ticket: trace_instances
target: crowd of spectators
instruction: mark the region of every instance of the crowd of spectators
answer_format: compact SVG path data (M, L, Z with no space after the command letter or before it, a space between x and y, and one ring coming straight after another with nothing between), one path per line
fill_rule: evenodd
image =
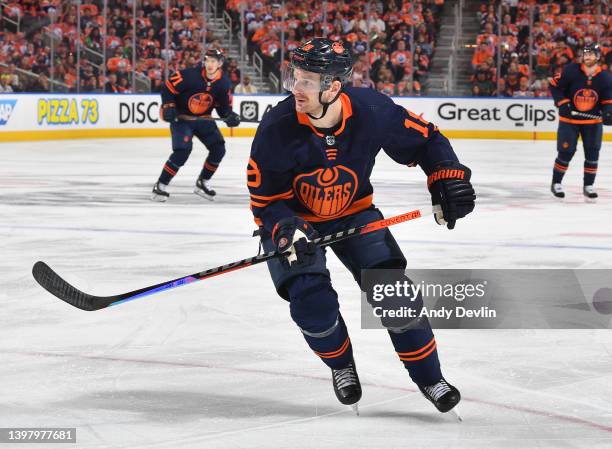
M169 0L169 33L166 37L165 0L137 0L137 14L134 20L131 0L106 0L107 14L103 14L104 0L83 0L79 12L75 3L59 0L15 0L1 4L0 37L0 92L57 90L82 91L131 92L134 85L132 74L150 84L151 92L160 91L166 70L170 72L197 64L206 42L207 47L221 48L220 40L205 26L200 0ZM389 95L419 95L431 67L444 0L343 0L336 2L322 2L311 0L288 0L283 3L266 0L243 0L246 21L245 30L250 54L258 53L264 62L265 71L280 75L280 69L301 42L315 36L326 36L334 40L341 39L349 46L355 61L352 83L357 86L374 88ZM473 57L473 94L478 96L547 97L549 80L569 62L577 59L581 45L598 41L603 51L603 62L610 67L612 58L610 8L605 0L523 0L483 0L478 16L481 27ZM240 0L219 0L220 8L234 17L235 32L239 32ZM235 88L241 82L240 70L235 61L227 60L225 68ZM252 82L245 78L238 91L255 92Z
M343 0L336 2L324 2L309 0L289 0L284 2L284 10L279 2L260 0L251 0L246 2L244 13L246 23L245 30L249 54L257 53L263 59L265 72L273 72L279 77L282 65L287 63L293 50L302 42L310 38L323 36L335 40L343 40L349 47L354 57L353 86L372 87L388 95L419 95L424 81L428 74L435 49L436 35L439 29L444 0L399 0L385 1ZM234 25L240 23L241 5L239 0L228 0L225 6L232 16Z
M160 91L166 69L164 65L168 59L168 72L196 65L199 61L206 41L206 47L221 48L220 42L209 29L204 37L205 24L199 0L169 0L168 51L166 51L166 27L165 0L138 0L135 21L131 0L107 0L104 14L104 0L83 0L79 12L75 4L58 0L20 0L0 6L4 20L0 20L0 78L11 78L15 83L6 85L13 91L35 91L47 88L52 81L56 90L76 91L79 79L79 91L102 91L129 94L132 90L133 60L137 79L149 80L151 91ZM240 82L240 73L235 61L228 60L226 69L234 86ZM9 88L0 83L0 91ZM134 30L137 38L134 46ZM19 69L26 71L18 75ZM79 69L77 77L77 61Z
M103 0L83 0L79 11L76 4L59 0L14 0L1 6L4 20L0 20L0 91L38 91L52 86L56 90L130 93L133 87L132 72L139 79L149 80L152 92L158 91L162 84L168 60L168 72L195 65L203 51L203 41L214 49L222 46L209 29L204 37L205 26L200 0L169 0L169 32L166 38L165 0L138 0L136 20L133 16L132 0L107 0L105 12ZM353 85L374 88L389 95L418 95L429 70L444 0L382 1L347 0L334 3L309 0L286 1L284 11L279 4L264 0L246 0L246 28L250 53L257 52L265 62L265 70L279 73L282 52L286 61L300 42L316 35L345 40L355 58ZM240 83L240 71L235 61L228 60L225 67L235 88ZM221 1L219 6L238 18L239 0ZM254 85L245 77L239 91L256 92ZM284 53L281 48L281 29L285 30Z
M599 43L602 50L602 63L605 69L612 65L610 48L612 42L610 8L605 0L572 1L568 0L556 1L551 0L509 1L498 2L491 0L483 1L478 16L480 23L480 33L476 40L476 47L472 61L473 75L472 92L474 96L533 97L550 97L549 82L567 63L579 60L581 48L588 43Z

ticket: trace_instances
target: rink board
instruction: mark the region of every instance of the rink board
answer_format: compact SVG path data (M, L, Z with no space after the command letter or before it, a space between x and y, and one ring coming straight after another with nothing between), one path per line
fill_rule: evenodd
M48 94L27 94L3 95L0 101L0 141L58 140L63 139L164 137L169 135L168 125L159 118L160 95L72 94ZM415 98L397 97L394 101L437 125L448 138L546 140L556 140L557 112L552 99L446 98ZM234 96L234 110L242 116L243 121L240 127L232 129L223 127L223 122L218 122L224 136L243 137L253 137L263 114L285 97L281 95ZM604 133L604 140L612 142L612 133Z

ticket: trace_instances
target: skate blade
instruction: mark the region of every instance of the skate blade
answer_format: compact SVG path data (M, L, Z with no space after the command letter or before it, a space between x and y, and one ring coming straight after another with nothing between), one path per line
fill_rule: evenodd
M354 403L356 404L352 404L349 406L356 415L358 416L360 415L358 405L358 403Z
M597 203L597 198L592 198L584 197L584 202L587 203L593 204Z
M209 195L207 194L202 190L198 188L194 188L194 193L201 197L206 199L210 201L214 201L214 196Z
M166 202L168 199L168 197L166 196L154 194L152 194L150 198L152 201L161 202Z
M456 406L450 411L452 415L454 415L459 422L463 422L463 419L460 413L459 414L458 406Z

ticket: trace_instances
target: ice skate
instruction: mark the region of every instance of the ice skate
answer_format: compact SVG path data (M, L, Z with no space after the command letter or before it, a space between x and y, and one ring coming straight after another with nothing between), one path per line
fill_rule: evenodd
M349 405L358 416L359 412L357 403L361 399L362 393L361 385L357 373L353 358L350 363L346 368L340 369L332 369L332 376L334 391L338 399L342 404Z
M207 180L203 180L202 178L198 178L194 192L195 193L200 196L213 202L216 195L216 192L210 187Z
M165 202L169 199L169 194L166 190L168 186L159 182L156 182L156 183L153 187L152 191L151 200L161 202Z
M564 191L561 183L553 183L551 186L551 191L555 197L560 198L565 198L565 193Z
M583 193L586 201L589 202L595 202L595 201L598 197L598 195L595 190L593 185L585 185L583 189Z
M461 396L457 388L451 385L443 378L440 381L433 385L423 387L419 386L420 390L423 394L440 412L445 413L450 411L460 402ZM456 415L460 421L461 419L458 414Z

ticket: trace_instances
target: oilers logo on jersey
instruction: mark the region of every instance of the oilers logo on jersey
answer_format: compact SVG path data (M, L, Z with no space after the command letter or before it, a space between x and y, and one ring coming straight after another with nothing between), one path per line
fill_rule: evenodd
M354 171L342 165L338 165L330 168L320 168L314 171L296 176L294 183L294 189L300 202L317 217L329 219L339 216L349 207L357 191L358 179Z

